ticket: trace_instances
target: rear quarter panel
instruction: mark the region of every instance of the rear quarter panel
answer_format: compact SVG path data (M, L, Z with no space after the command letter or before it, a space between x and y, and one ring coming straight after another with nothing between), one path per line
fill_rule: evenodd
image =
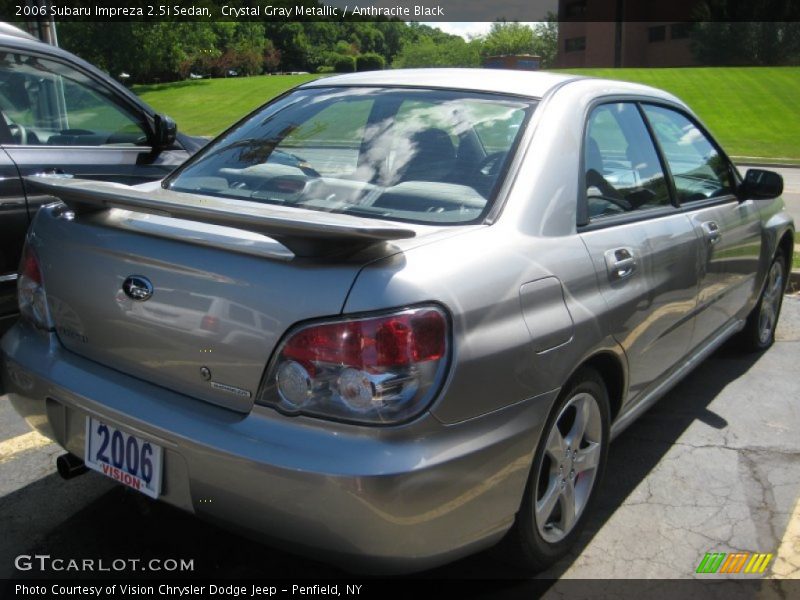
M442 391L432 407L433 415L445 423L461 422L558 389L587 354L602 349L617 352L615 345L604 340L601 326L595 315L604 306L598 293L594 268L578 236L545 239L528 236L497 224L391 256L365 267L357 278L345 306L345 313L379 310L428 302L443 304L451 315L451 367ZM554 295L552 285L541 285L544 280L555 276L562 285L562 293Z

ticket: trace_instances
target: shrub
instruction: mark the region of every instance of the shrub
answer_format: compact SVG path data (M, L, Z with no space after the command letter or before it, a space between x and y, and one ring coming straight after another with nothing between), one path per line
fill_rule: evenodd
M381 70L385 68L385 59L380 54L374 53L365 53L357 56L356 59L356 71L364 71Z
M346 73L355 71L356 62L352 56L341 55L336 58L333 64L333 71L340 73Z

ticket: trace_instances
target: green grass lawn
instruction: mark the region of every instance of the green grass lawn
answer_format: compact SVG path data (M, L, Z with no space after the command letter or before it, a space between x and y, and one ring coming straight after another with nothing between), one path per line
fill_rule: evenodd
M699 116L729 154L739 157L788 158L800 163L800 67L750 67L744 68L609 69L572 69L567 72L631 81L664 89L683 99Z
M769 159L793 159L787 162L800 162L800 67L753 67L747 68L616 69L575 69L568 72L640 82L670 91L688 103L731 155L738 157L757 157ZM177 121L181 130L193 135L215 135L242 116L287 89L319 76L315 75L296 75L202 80L134 87L134 91L158 110L167 113Z
M134 86L133 91L157 110L165 113L176 120L181 131L188 134L209 136L218 134L239 119L259 106L288 89L310 80L316 79L320 75L277 75L236 78L208 79L178 82L163 84Z

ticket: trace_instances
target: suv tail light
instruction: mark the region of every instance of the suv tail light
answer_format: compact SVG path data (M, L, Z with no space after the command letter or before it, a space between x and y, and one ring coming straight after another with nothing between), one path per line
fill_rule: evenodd
M19 309L22 316L41 329L52 330L53 325L49 311L40 265L37 256L27 241L24 247L19 272L19 278L17 284Z
M350 318L307 325L290 332L279 348L260 391L258 401L289 414L306 414L335 419L376 424L389 424L407 420L417 415L428 405L442 380L448 356L448 320L443 310L432 305L369 318Z
M211 332L218 333L219 331L219 319L216 317L207 314L202 317L201 322L201 329Z

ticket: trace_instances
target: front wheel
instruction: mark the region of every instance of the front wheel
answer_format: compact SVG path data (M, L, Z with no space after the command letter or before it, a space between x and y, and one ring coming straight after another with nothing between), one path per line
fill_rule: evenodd
M768 349L774 342L776 330L786 284L786 272L784 256L780 253L775 256L768 272L765 284L758 302L756 306L747 318L746 324L739 337L740 347L747 352L759 352Z
M506 558L527 571L540 571L546 569L567 553L576 540L585 522L604 471L609 441L609 404L607 391L602 379L594 369L584 368L577 372L565 387L548 419L535 455L524 498L514 525L502 544Z

